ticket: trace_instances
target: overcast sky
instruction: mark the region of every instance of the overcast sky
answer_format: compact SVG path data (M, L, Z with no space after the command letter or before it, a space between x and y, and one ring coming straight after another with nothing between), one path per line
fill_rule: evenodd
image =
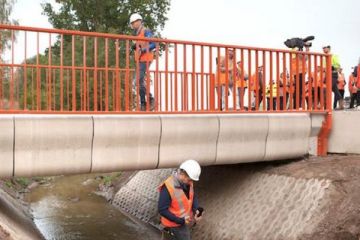
M339 55L345 74L349 75L351 67L357 63L360 56L360 0L329 1L325 0L253 0L249 1L237 0L171 0L171 9L168 15L169 19L163 32L163 36L170 39L176 39L253 46L276 48L285 48L283 41L292 37L312 35L316 37L311 51L321 52L321 46L331 44L334 53ZM17 0L12 17L18 20L20 25L52 28L45 16L41 15L42 10L40 4L45 0Z

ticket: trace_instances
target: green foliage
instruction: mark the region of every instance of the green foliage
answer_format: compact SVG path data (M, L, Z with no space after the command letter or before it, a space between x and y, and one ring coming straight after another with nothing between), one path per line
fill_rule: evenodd
M10 18L10 16L12 12L13 6L16 1L14 0L0 0L0 23L3 24L7 24L16 25L19 23L15 20ZM1 31L1 44L2 48L8 48L9 46L8 42L11 37L11 32L9 31Z
M28 178L20 177L21 178L16 178L15 181L23 187L26 188L30 183L31 182Z
M111 68L126 68L126 51L132 42L116 39L109 39L90 37L64 35L58 37L55 43L42 54L26 59L26 64L43 65L38 68L18 68L16 73L17 85L16 92L20 93L19 100L19 109L27 109L56 110L60 109L60 96L63 96L62 104L64 110L80 110L86 100L81 96L86 83L88 98L87 110L99 109L108 102L110 111L114 110L115 96L110 93L116 92L115 79L116 72L111 69L105 84L105 70L94 70L95 66L102 68L106 67ZM161 37L160 32L163 28L167 19L166 15L170 5L170 0L82 0L57 0L58 8L48 2L42 4L43 14L47 16L54 28L122 34L130 34L129 18L132 13L137 12L142 15L146 26L153 30L156 37ZM51 66L75 66L80 68L74 71L68 70L52 69L45 67L51 62ZM97 106L94 106L95 87L93 86L96 78L98 83L96 92L98 97ZM122 79L120 86L121 97L124 99L125 83ZM105 96L105 85L109 93L108 99L99 96ZM134 69L134 60L130 59L130 68ZM133 78L132 72L127 78L130 84ZM75 81L75 92L72 91L72 81ZM121 109L124 109L124 101L121 100ZM74 96L76 107L71 103ZM27 97L23 94L26 87ZM5 92L5 97L9 97L9 93ZM95 58L95 48L97 52L97 58ZM101 77L102 85L98 84ZM118 62L115 57L119 55Z
M121 176L121 172L117 172L119 173L115 173L108 175L104 176L103 181L102 179L103 184L108 186L112 185L113 181L117 179L117 178Z
M13 186L13 184L12 184L11 180L7 180L6 179L5 184L7 188L12 188Z
M166 15L170 6L170 0L85 0L58 0L56 1L60 6L59 11L55 11L53 6L49 3L42 4L45 15L49 17L50 23L56 28L89 31L126 34L129 34L131 31L129 27L129 18L131 14L136 12L141 14L143 16L146 26L153 30L160 36L160 32L164 27L167 19Z

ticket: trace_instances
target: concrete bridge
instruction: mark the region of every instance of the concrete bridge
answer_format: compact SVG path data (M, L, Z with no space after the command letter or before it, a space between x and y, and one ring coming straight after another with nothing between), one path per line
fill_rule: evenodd
M149 106L142 112L139 103L139 80L136 76L137 63L131 58L130 45L135 37L108 34L0 25L1 32L10 31L10 49L1 48L0 76L0 177L53 175L130 170L147 170L137 172L115 196L113 204L126 213L158 227L156 203L157 197L156 187L179 163L188 158L197 159L205 167L197 190L206 212L206 218L195 230L194 239L283 239L294 239L313 232L324 217L329 203L329 196L336 193L333 181L320 177L296 177L274 171L260 172L250 167L239 167L238 163L259 162L301 158L308 154L325 156L327 152L360 154L360 144L352 138L353 134L360 131L358 123L360 116L356 111L331 112L331 60L329 55L262 48L158 39L140 39L156 42L156 53L163 49L162 55L158 54L147 74L147 98L153 95L155 104L153 111ZM36 55L27 57L27 48L56 37L59 41L56 50L50 40L46 53L40 51L38 46ZM225 55L225 72L219 67L216 60ZM25 52L23 60L16 62L15 53ZM228 49L234 50L234 59L228 59ZM307 72L300 72L299 64L307 65ZM311 86L306 90L300 93L300 84ZM240 59L236 72L229 65L235 66ZM15 43L14 35L23 40ZM232 164L237 166L211 166ZM245 75L251 76L245 81Z
M156 43L155 59L150 69L146 72L147 98L154 97L154 111L148 105L146 109L140 109L140 80L136 73L138 64L132 57L129 46L137 37L108 34L0 25L0 30L10 32L9 49L1 48L0 109L1 177L71 174L177 167L183 159L195 158L204 166L298 158L310 153L325 155L327 151L327 138L331 127L330 56L316 53L204 43L157 39L144 39ZM50 39L46 52L40 52L39 43L44 43L43 38ZM300 84L305 86L306 82L310 83L311 90L300 94ZM36 55L27 57L30 50L38 42ZM25 52L22 60L17 63L15 55L19 52ZM307 64L308 73L299 71L299 64ZM59 48L55 49L51 41L56 36ZM225 59L222 70L218 61L223 55ZM229 59L228 49L233 49L234 57ZM14 35L23 40L15 43ZM165 46L161 56L159 46ZM78 49L77 44L82 44L83 48ZM327 90L317 92L318 88ZM74 58L80 55L82 59Z
M196 159L204 166L299 158L309 153L310 140L318 136L325 116L317 114L302 113L284 114L244 114L160 115L156 114L146 115L60 115L3 115L0 119L1 158L2 164L0 177L75 174L97 172L110 172L126 170L135 170L177 167L184 159L192 158Z

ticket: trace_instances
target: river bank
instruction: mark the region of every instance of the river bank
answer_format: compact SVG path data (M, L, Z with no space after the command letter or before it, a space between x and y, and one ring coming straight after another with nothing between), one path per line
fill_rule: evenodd
M72 176L65 176L46 178L33 178L29 179L25 178L0 180L1 197L6 194L9 202L20 205L26 219L33 230L37 235L29 238L25 235L15 234L8 226L6 219L0 218L0 239L4 239L9 240L14 239L43 239L41 234L47 239L64 239L68 240L75 239L106 239L154 239L158 238L158 232L150 227L140 222L131 220L110 204L114 194L129 177L133 173L129 172L98 175L97 174Z
M36 227L32 220L32 218L29 213L28 209L22 201L18 199L1 189L0 190L0 239L3 240L38 240L36 239L42 240L43 238L41 234Z

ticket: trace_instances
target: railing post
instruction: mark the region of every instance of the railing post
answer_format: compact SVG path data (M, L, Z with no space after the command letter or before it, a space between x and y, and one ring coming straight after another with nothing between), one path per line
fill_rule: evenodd
M323 122L322 127L318 136L318 155L321 156L326 156L328 151L328 138L331 130L332 124L332 92L332 63L331 61L332 55L327 55L326 58L326 105L325 109L327 113Z
M210 86L209 90L210 98L210 111L215 111L215 90L216 92L215 85L215 74L210 74Z

